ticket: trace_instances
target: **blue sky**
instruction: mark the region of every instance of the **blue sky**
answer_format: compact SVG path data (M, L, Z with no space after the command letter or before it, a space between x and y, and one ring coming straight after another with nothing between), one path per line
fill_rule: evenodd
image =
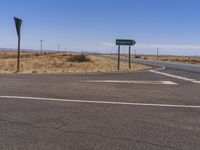
M200 0L0 0L0 47L7 48L15 48L17 45L17 38L13 18L14 15L23 19L22 32L22 48L35 49L40 49L39 39L44 39L44 49L56 49L58 44L60 45L61 49L80 51L116 52L115 39L120 38L136 39L137 45L132 49L137 49L137 53L150 54L155 54L157 46L159 48L161 54L196 55L200 55ZM125 46L122 51L126 50Z

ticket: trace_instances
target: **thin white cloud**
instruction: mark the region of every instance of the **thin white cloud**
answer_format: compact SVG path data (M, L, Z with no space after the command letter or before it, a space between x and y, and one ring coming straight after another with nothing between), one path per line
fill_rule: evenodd
M136 48L141 49L151 49L149 50L153 49L157 49L157 48L165 50L200 50L200 45L186 45L170 44L144 44L138 43L136 46Z
M114 43L106 42L102 42L101 45L109 47L112 47L116 45Z
M135 48L140 49L149 49L149 50L153 49L157 49L157 48L165 50L200 50L200 45L188 45L172 44L151 44L137 43L135 46ZM102 42L101 45L108 48L115 47L115 44L114 43L106 42Z
M137 43L132 49L138 50L137 51L138 53L143 54L154 54L156 53L156 49L159 48L159 52L162 54L173 55L200 55L200 45L193 45L169 44L153 44ZM110 51L117 52L117 47L113 41L113 43L109 42L103 42L99 45L93 48L95 49L95 50L103 52L108 52ZM126 50L126 47L123 47L124 50Z

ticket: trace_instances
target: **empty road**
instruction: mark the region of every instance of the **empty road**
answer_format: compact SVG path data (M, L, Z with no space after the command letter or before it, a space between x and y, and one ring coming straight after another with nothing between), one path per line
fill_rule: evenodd
M198 150L200 146L200 70L198 65L186 65L151 61L133 60L134 61L152 66L152 69L139 72L117 73L99 73L77 74L0 74L0 149L3 150L131 150L135 149L140 150L152 150L157 149L168 150L175 149L186 150L190 149L194 150Z

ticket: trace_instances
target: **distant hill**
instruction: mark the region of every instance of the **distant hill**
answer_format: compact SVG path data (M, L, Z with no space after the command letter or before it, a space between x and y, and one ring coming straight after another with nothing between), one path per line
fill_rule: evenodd
M103 53L96 52L82 51L81 52L73 51L67 50L69 51L58 51L60 52L73 53L73 54L80 53L89 54L98 55ZM17 51L16 47L15 49L13 48L12 48L0 48L0 51ZM40 50L32 49L21 49L21 51L27 51L30 52L28 51L33 52L40 52ZM59 52L56 50L43 50L43 52Z

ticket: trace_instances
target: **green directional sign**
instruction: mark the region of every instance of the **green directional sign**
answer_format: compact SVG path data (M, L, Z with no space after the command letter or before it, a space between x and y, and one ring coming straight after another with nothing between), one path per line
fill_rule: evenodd
M137 43L133 40L123 39L117 39L116 41L116 45L132 45L132 46L136 44Z
M120 50L121 46L129 46L129 69L131 69L131 46L134 46L136 44L135 40L125 39L117 39L116 41L116 45L118 45L118 70L120 70Z

